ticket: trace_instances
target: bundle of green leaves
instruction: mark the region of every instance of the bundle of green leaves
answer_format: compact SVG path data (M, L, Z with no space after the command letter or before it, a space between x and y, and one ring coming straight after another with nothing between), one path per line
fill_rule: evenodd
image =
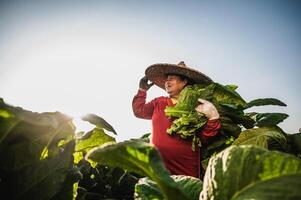
M221 131L224 138L219 143L224 143L232 138L237 138L243 129L247 129L254 128L254 126L260 127L271 126L275 126L289 116L284 113L259 113L253 112L245 113L244 110L255 106L272 105L285 106L287 105L275 98L266 98L256 99L247 103L236 91L237 86L233 85L224 85L217 83L213 83L209 85L198 84L186 86L181 92L177 105L173 107L169 106L165 108L165 114L173 119L174 119L171 127L167 131L169 135L178 134L182 139L193 138L192 147L193 150L200 141L197 136L207 121L207 118L202 114L197 112L195 109L198 104L198 99L201 98L213 103L217 109L220 115L221 123L222 127Z
M213 83L207 86L205 85L197 84L188 86L183 89L180 94L179 100L176 106L172 107L166 107L165 112L167 116L174 119L171 127L166 131L170 134L178 134L182 138L193 138L193 143L192 148L194 149L195 145L200 142L196 134L198 134L207 121L207 119L202 113L197 113L195 109L198 104L198 99L201 98L213 103L217 109L221 117L222 133L227 136L237 138L240 133L243 126L246 128L253 128L255 123L254 119L251 119L250 115L245 115L243 111L245 109L258 104L258 102L253 105L248 104L236 91L237 86L233 85L224 85L217 83ZM262 99L261 104L262 105L266 105L268 103L272 103L267 99ZM276 101L275 99L269 99L269 100Z

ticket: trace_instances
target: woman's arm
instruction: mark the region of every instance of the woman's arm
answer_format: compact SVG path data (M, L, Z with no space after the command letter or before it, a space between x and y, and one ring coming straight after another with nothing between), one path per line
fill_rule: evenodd
M146 103L146 91L141 89L139 89L137 94L134 97L132 101L132 108L135 116L139 118L147 119L151 119L152 117L153 112L154 108L154 100L148 103Z
M205 145L209 144L218 134L221 128L221 124L220 119L215 119L211 120L208 120L204 127L203 128L199 135L202 144Z

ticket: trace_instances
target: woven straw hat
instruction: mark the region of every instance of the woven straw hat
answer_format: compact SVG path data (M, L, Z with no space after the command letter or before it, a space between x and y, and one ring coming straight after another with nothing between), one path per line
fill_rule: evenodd
M200 83L204 84L208 84L208 85L213 82L209 77L202 73L198 71L191 68L187 67L183 61L182 60L179 64L175 64L161 63L151 65L146 69L145 74L149 80L159 87L165 90L165 85L166 77L168 74L172 74L181 75L187 77L191 80L196 84Z

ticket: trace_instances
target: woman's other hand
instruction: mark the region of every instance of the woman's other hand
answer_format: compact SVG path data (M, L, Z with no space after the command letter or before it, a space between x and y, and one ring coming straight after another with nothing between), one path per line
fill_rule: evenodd
M220 117L218 112L215 106L210 102L206 100L200 98L197 100L201 103L194 109L198 112L202 113L210 120L218 119Z

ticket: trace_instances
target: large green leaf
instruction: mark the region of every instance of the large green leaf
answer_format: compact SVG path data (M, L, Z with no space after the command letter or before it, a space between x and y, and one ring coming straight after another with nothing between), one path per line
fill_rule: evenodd
M265 181L271 180L269 183L272 187L275 183L275 189L280 188L276 186L279 182L277 178L284 176L296 175L301 173L301 160L294 156L284 153L276 151L271 151L254 146L249 145L235 146L235 145L226 149L210 159L208 167L204 178L203 189L201 193L200 199L209 199L228 200L238 196L250 187L256 187L257 184L261 184ZM286 187L296 188L294 184L300 185L301 179L288 181L286 181ZM277 196L270 196L270 199L276 200L281 199L284 194ZM294 191L299 193L299 189ZM275 182L271 181L275 178Z
M249 113L245 113L244 116L245 119L248 119L248 121L253 121L253 126L263 127L266 126L275 126L279 123L281 122L288 117L288 115L284 113L263 113L251 112ZM249 123L252 124L252 122Z
M83 159L84 155L90 150L95 147L97 147L106 143L113 142L115 142L115 138L112 137L106 134L103 129L97 127L83 135L80 139L79 137L76 143L74 157L74 162L75 164L79 163L79 161Z
M116 135L117 135L117 133L113 127L106 121L102 118L94 114L88 114L84 116L83 115L82 120L87 121L92 124L96 125L96 127L105 129L106 130L112 132Z
M0 111L10 113L9 117L0 117L0 122L1 127L6 127L3 129L1 129L1 141L5 135L9 134L9 140L18 139L22 138L30 140L34 140L43 145L49 145L50 140L54 142L65 139L70 136L70 133L74 133L75 127L72 122L72 118L63 114L59 112L55 112L51 113L50 112L38 113L25 110L19 107L14 107L10 105L4 103L0 105Z
M261 99L256 99L249 102L247 104L245 107L245 109L255 106L273 105L284 106L286 106L286 104L279 100L274 98L259 98Z
M98 128L94 128L93 130L88 132L80 138L79 137L75 148L76 151L81 151L85 150L85 152L86 152L93 148L104 144L109 142L113 142L117 141L112 137L106 134L103 130L103 129Z
M171 178L175 181L178 186L182 188L183 192L188 196L190 200L197 200L199 199L199 195L201 191L203 185L201 180L200 179L189 176L179 175L172 175ZM141 178L135 187L135 199L150 200L158 199L159 200L163 199L164 197L160 190L155 182L146 177L147 178Z
M297 173L299 174L287 175L269 179L247 187L239 193L232 198L232 200L244 200L248 199L261 200L272 200L270 199L277 200L294 200L301 199L301 194L300 190L301 186L301 173Z
M288 117L288 115L284 113L258 113L256 116L256 123L254 125L259 127L268 126L274 126L278 124Z
M231 88L222 85L217 83L214 83L215 89L214 87L213 100L219 104L225 104L229 105L231 104L241 109L245 107L246 105L246 103L244 99L235 91Z
M248 145L248 144L257 146L269 149L281 150L285 150L287 142L286 138L284 134L280 128L276 127L264 127L260 128L257 128L249 129L242 131L238 138L234 141L233 145Z
M189 199L178 187L169 174L167 170L164 166L159 154L155 148L151 145L147 143L134 141L127 141L115 144L109 144L92 150L87 154L86 159L90 159L100 164L113 166L114 167L119 167L129 171L139 174L143 176L147 176L157 183L165 198L168 199Z
M71 182L66 181L73 164L73 159L72 154L74 150L74 132L75 128L71 118L58 112L50 113L36 113L6 104L0 100L0 141L0 191L3 196L8 196L12 199L50 199L56 197L58 199L63 196L70 196L72 193L72 184L78 180ZM71 189L62 191L62 188L69 188ZM60 143L65 140L64 144Z

